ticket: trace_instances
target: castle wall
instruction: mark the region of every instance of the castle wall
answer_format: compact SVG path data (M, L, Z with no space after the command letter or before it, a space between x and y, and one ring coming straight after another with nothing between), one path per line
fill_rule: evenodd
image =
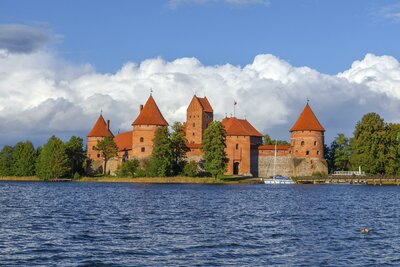
M303 158L317 158L324 159L324 135L322 132L314 131L293 131L291 134L291 140L292 152L294 157Z
M274 175L274 163L275 159L274 155L259 155L258 160L258 176L261 177L270 177ZM277 156L275 166L276 170L275 174L277 175L292 176L293 170L293 163L291 155L285 155L281 156Z
M152 153L153 147L153 141L155 134L156 130L161 126L151 125L135 125L132 134L132 149L129 154L130 158L131 157L133 156L139 158L137 159L145 158L149 157Z

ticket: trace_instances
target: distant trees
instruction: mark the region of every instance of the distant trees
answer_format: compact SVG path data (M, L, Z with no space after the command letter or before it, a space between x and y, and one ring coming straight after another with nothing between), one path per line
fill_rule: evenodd
M290 143L285 140L270 139L272 138L267 134L266 133L263 137L263 144L266 145L275 145L275 143L278 145L290 145Z
M334 140L331 145L329 152L332 154L328 156L328 157L332 159L332 166L333 170L342 170L346 171L349 170L350 166L349 157L350 159L352 149L351 144L351 140L342 133L339 133Z
M27 142L18 142L14 148L12 158L13 158L12 167L12 172L14 176L31 176L35 175L35 169L36 155L35 150L33 144L29 141L25 141Z
M65 145L58 137L52 136L44 146L39 155L36 167L36 175L40 178L46 180L63 177L67 176L71 169L70 161L67 154Z
M86 158L85 152L83 146L83 139L79 137L73 136L72 136L69 141L65 143L66 154L67 154L70 164L70 176L73 177L77 175L81 175L84 174L84 169L83 165Z
M107 136L102 139L103 140L98 141L97 146L94 148L99 151L104 161L104 169L103 174L105 175L107 174L106 169L107 171L107 164L110 159L116 156L117 156L118 148L115 142L111 136Z
M226 145L226 132L224 126L219 121L211 122L205 131L203 141L201 145L201 149L204 153L203 157L205 161L205 170L209 172L215 178L216 178L224 173L227 167L228 159L225 151Z
M13 174L13 156L14 148L10 146L4 146L0 153L0 176L4 177L5 176L12 176Z

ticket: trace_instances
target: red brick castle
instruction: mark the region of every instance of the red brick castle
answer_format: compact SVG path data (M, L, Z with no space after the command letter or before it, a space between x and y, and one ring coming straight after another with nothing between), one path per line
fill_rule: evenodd
M221 121L226 131L226 151L229 161L226 174L245 175L251 175L257 177L267 177L273 175L273 170L275 165L276 174L294 176L312 175L317 172L327 173L327 165L324 159L324 134L325 130L319 122L308 103L307 104L298 119L290 130L291 136L291 145L262 145L263 135L258 131L245 119L239 119L235 117L226 117ZM147 158L151 155L153 147L153 139L157 128L168 125L151 94L145 105L140 106L139 114L132 124L132 130L118 134L114 137L110 129L110 122L105 120L101 114L88 136L87 157L92 160L92 171L102 169L103 161L99 153L94 149L98 141L105 136L113 136L118 148L118 157L113 158L107 166L110 172L114 172L122 160L135 157L141 160ZM187 109L186 120L184 124L186 136L190 150L187 154L188 160L202 161L202 155L200 148L204 132L213 118L213 108L206 97L201 98L194 95Z

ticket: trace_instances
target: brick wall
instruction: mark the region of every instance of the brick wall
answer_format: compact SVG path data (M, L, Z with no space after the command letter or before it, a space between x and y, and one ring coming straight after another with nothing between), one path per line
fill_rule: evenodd
M293 157L306 158L317 158L324 159L324 135L322 132L314 131L293 131L291 134L291 141L292 151Z

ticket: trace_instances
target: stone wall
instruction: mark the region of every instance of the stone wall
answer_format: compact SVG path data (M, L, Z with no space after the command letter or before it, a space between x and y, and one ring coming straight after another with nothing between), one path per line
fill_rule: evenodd
M260 155L258 158L258 176L261 177L268 177L273 176L274 172L274 156L264 156ZM288 156L282 156L276 157L276 175L292 176L293 170L293 161L291 155L286 155Z

